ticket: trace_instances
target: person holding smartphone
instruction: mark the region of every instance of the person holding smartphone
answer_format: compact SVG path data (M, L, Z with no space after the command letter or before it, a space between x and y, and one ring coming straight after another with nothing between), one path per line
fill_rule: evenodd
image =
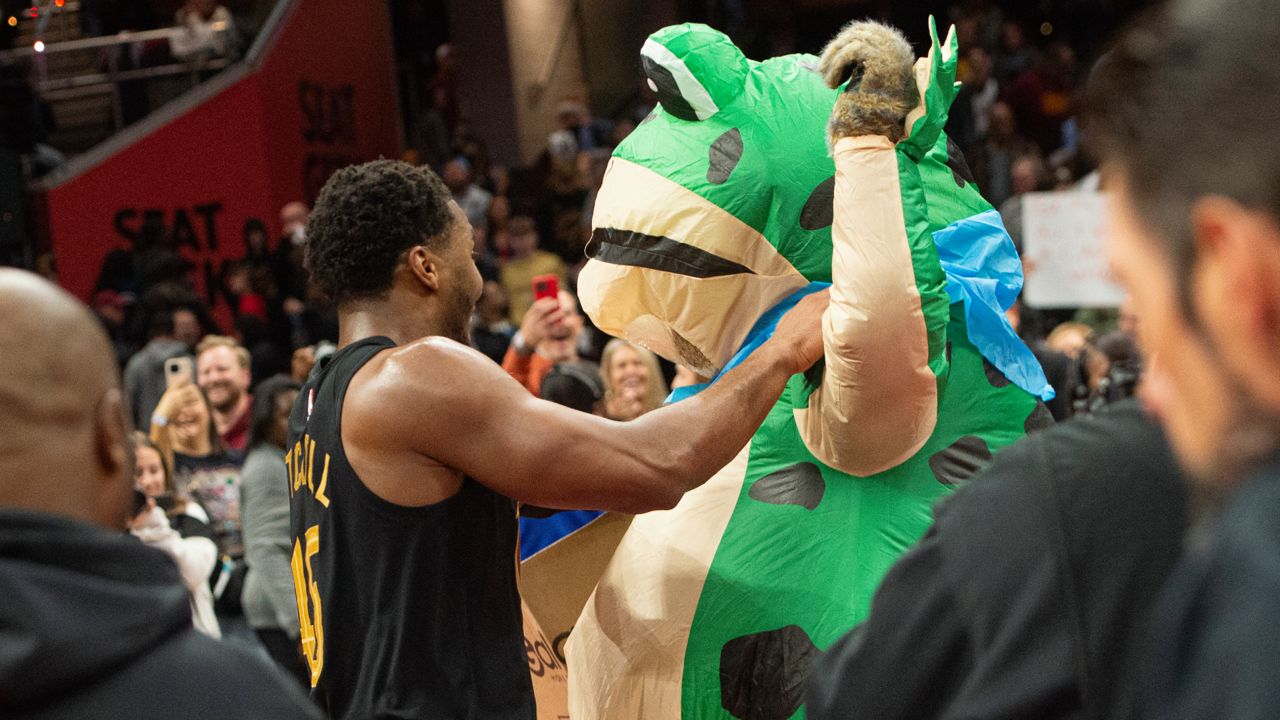
M559 290L555 275L545 275L534 279L536 300L526 313L503 358L502 367L518 382L535 395L539 395L542 380L556 364L578 361L578 340L585 325L575 297L567 291Z
M300 633L314 697L332 717L469 717L534 719L535 711L515 576L516 500L551 508L594 508L636 513L675 506L686 492L701 485L743 448L793 375L806 371L823 354L820 321L828 300L825 292L809 296L783 318L772 338L705 392L625 424L572 410L534 396L467 343L471 313L483 285L472 259L473 234L461 210L431 170L385 159L339 170L326 182L310 219L306 260L314 283L335 302L339 314L340 349L319 364L301 391L290 416L286 459L291 497L292 568L299 609Z

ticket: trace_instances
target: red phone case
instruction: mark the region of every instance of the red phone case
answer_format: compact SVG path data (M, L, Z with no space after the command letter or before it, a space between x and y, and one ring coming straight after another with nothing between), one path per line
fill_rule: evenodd
M558 276L551 274L535 276L532 280L535 301L547 297L554 298L558 298Z

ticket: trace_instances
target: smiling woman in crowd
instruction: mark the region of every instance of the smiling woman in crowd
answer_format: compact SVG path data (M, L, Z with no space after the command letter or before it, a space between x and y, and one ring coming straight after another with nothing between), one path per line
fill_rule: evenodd
M666 383L655 356L649 350L620 339L613 339L606 345L602 355L601 370L605 386L606 416L614 420L627 421L660 407L668 394Z

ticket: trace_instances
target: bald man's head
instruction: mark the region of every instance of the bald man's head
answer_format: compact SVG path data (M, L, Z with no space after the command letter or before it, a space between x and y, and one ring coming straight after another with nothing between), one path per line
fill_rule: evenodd
M0 268L0 366L5 369L0 375L0 508L21 508L65 515L117 529L127 511L132 469L125 418L112 349L106 336L86 307L62 290L29 272Z

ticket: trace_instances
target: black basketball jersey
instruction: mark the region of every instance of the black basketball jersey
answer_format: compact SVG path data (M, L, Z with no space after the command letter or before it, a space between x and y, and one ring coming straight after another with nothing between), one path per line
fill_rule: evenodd
M535 714L514 565L517 526L513 502L468 478L454 496L431 506L410 509L381 499L365 486L347 461L342 443L340 422L345 394L352 377L372 356L395 345L388 337L374 337L351 343L323 362L304 386L290 415L287 463L291 501L292 568L304 650L315 697L332 718L533 719Z

